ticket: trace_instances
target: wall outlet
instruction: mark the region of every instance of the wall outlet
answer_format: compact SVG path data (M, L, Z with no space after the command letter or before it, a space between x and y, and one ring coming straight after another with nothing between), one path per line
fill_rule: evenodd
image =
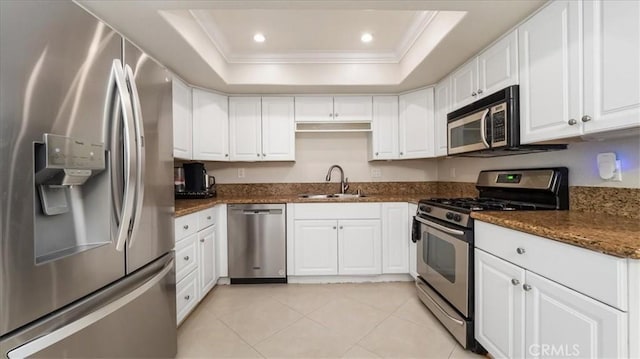
M244 178L245 176L245 168L238 168L237 172L238 178Z
M382 176L381 169L379 168L371 168L370 173L371 178L380 178Z

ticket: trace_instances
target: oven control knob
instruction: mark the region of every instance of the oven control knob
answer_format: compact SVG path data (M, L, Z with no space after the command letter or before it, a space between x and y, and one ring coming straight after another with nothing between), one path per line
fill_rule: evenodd
M432 208L428 206L424 206L424 209L423 207L424 212L429 213L432 211Z
M446 214L446 218L450 220L454 219L454 213L451 212L447 212Z
M456 213L453 217L453 220L457 222L460 222L462 218L461 215L457 214Z

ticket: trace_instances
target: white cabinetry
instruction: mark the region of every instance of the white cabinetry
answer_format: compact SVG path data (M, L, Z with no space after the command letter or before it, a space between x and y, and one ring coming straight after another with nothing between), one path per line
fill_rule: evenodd
M370 160L385 160L398 158L399 154L399 119L398 96L373 96L373 107L372 128L371 137Z
M372 96L300 96L295 98L295 122L331 122L335 121L346 122L370 122L372 115Z
M293 108L293 97L230 97L229 101L230 137L230 156L232 161L277 161L294 160L295 154L295 146Z
M411 240L413 227L413 218L417 211L417 204L409 203L408 208L409 213L408 220L409 260L409 273L415 280L418 276L417 269L417 244Z
M553 1L519 28L521 130L521 143L531 143L585 135L596 137L600 133L640 126L640 54L640 4L636 1L567 1Z
M228 101L227 97L198 89L193 89L193 160L218 161L229 161L229 138Z
M408 221L408 211L409 205L405 202L400 203L382 203L382 210L382 273L386 274L391 273L409 273L409 245L410 241Z
M192 159L192 106L191 89L177 77L173 77L172 84L172 104L173 126L173 145L174 147L173 154L175 158L185 159L189 160Z
M476 338L494 357L578 356L594 358L627 357L629 350L628 332L626 264L624 260L477 221L476 226L475 272Z
M433 88L426 89L402 95L399 98L399 159L424 158L433 157L434 153L434 97Z
M450 112L451 106L451 78L447 77L436 86L434 91L435 99L434 123L435 155L436 157L447 156L448 146L447 114Z
M517 48L518 40L516 31L508 34L483 52L477 57L473 59L451 74L451 100L452 110L458 109L479 99L484 96L489 95L501 89L518 83L518 55Z
M288 237L288 267L294 270L288 274L297 276L326 275L372 275L381 274L382 270L381 226L380 221L381 204L377 203L350 203L338 204L320 203L318 204L296 204L288 205L288 226L292 229L293 235Z
M212 226L200 232L199 231L198 236L200 259L199 264L200 276L199 274L200 282L200 291L203 297L212 289L215 284L216 278L216 260L215 246L216 242L215 237L215 226Z

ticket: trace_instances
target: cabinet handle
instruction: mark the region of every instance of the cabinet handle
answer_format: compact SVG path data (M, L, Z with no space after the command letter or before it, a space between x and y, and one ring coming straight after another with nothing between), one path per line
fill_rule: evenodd
M188 230L189 226L188 225L184 225L183 228L184 230Z
M186 295L184 298L185 300L189 300L190 299L190 295Z
M257 153L257 157L260 157L260 155L261 154Z
M211 220L211 216L207 216L206 220L207 218L207 220Z
M334 231L336 229L338 228L335 226L333 226Z
M341 226L338 228L342 230L343 228L343 226Z
M185 256L183 259L186 261L188 261L190 257L189 256Z
M226 154L225 153L225 157L228 157L230 155Z
M333 113L331 113L330 112L329 117L333 117Z
M201 241L199 242L204 243L205 241L205 239L203 238L199 240Z
M523 289L526 291L530 291L532 288L532 286L528 284L523 284Z
M583 115L585 116L582 116L581 121L584 122L588 122L592 120L593 119L589 116L587 115Z
M472 98L473 97L477 96L476 92L472 92L471 96L472 94Z
M512 279L511 282L513 285L517 285L521 282L517 279Z
M520 248L520 247L516 249L516 252L519 254L523 254L525 253L525 249L524 248Z
M568 122L568 124L572 126L578 123L577 122L575 119L570 119Z
M261 155L264 157L266 157L266 154L264 153Z
M400 152L400 155L403 155L403 152Z
M380 154L377 152L374 154L377 156Z
M336 119L339 115L338 113L335 113L335 114Z
M478 89L477 92L477 94L482 94L483 92L483 90L482 89Z

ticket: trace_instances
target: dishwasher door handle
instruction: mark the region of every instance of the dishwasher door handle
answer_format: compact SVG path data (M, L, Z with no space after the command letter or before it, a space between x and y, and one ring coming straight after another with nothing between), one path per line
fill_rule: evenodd
M243 215L269 215L273 214L278 215L280 215L284 212L280 209L250 209L246 210L241 211Z

